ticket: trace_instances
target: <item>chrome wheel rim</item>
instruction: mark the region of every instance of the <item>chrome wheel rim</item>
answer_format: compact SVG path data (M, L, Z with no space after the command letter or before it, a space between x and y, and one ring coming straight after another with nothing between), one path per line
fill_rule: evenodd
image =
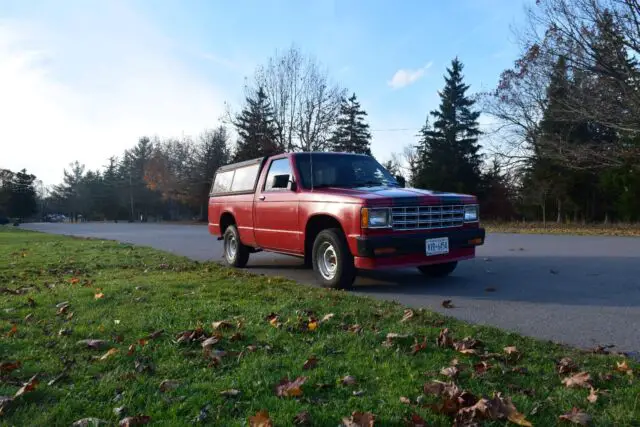
M233 261L235 258L238 247L238 243L236 237L233 235L231 235L227 237L225 250L226 256L229 261Z
M322 277L326 280L332 280L336 276L338 265L338 258L335 249L331 243L327 242L323 242L320 246L317 252L317 259L316 259L319 271Z

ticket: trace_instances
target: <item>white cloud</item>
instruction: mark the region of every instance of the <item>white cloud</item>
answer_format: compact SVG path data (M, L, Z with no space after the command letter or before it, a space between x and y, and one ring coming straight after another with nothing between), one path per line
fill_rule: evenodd
M414 83L418 80L423 77L426 71L432 66L432 62L428 62L424 67L417 69L400 69L394 74L392 78L388 83L391 88L396 89L404 87Z
M64 21L51 27L50 22L22 20L0 21L0 167L15 170L25 168L48 184L59 183L63 168L75 159L93 169L103 166L109 156L121 154L124 149L133 146L142 135L176 136L197 134L206 128L215 126L223 111L224 93L196 70L188 67L180 59L175 44L165 38L133 11L117 2L92 3L68 10Z

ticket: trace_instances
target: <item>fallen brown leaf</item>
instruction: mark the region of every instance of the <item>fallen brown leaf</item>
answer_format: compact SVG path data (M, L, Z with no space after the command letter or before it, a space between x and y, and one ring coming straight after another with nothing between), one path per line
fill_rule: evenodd
M344 417L342 421L344 427L373 427L375 420L375 415L369 412L360 412L354 411L350 417Z
M473 365L476 375L483 375L492 367L489 363L485 361L480 362Z
M334 313L331 313L327 314L322 318L320 322L322 323L328 321L334 317Z
M415 413L413 413L410 418L406 420L406 425L409 427L426 427L427 425L425 420L419 415Z
M206 350L210 349L220 341L220 337L218 336L214 336L204 340L201 344L202 348Z
M8 373L20 368L21 367L21 363L20 361L17 361L13 362L0 362L0 373Z
M90 417L88 418L84 418L76 421L70 426L73 427L97 427L103 424L107 425L109 423L106 421L101 419Z
M596 402L598 398L597 390L592 387L590 389L590 393L587 398L587 400L591 403L596 403Z
M453 378L457 377L460 371L456 366L452 366L448 367L445 367L439 372L443 375Z
M404 312L404 314L400 322L405 322L413 318L415 314L413 310L411 309L405 309Z
M583 425L584 426L588 425L591 421L591 416L579 409L574 406L571 411L559 416L559 420L569 421L575 424Z
M32 391L36 388L39 383L39 381L36 374L30 378L28 382L24 383L22 387L15 393L14 398L16 398L22 395Z
M171 380L165 379L160 383L159 388L161 392L165 393L169 391L173 390L179 387L180 383L176 380Z
M630 374L632 373L632 369L630 368L629 367L626 360L625 360L621 362L616 362L616 370L623 373Z
M13 337L17 332L18 331L17 326L14 322L9 332L5 335L8 337Z
M362 330L362 326L358 324L354 324L349 326L348 329L349 332L357 334L361 332Z
M575 362L570 358L568 357L564 357L557 363L556 367L559 374L563 374L575 372L577 370L577 366Z
M158 338L160 336L164 333L164 329L159 330L155 331L154 332L145 337L145 339L150 340Z
M426 349L427 345L426 337L425 336L422 342L418 342L416 338L414 344L412 347L411 354L414 355L423 350Z
M448 328L445 328L441 330L437 339L437 344L439 347L448 348L453 346L453 339L450 335L450 332Z
M272 422L269 417L268 411L263 410L256 413L256 415L249 417L249 427L273 427Z
M225 390L220 392L220 395L226 397L236 397L240 395L241 393L241 391L236 389L228 389L230 390Z
M403 397L399 397L401 398L399 399L401 403L406 404L411 404L411 400L409 398L402 396Z
M350 375L348 375L346 376L341 378L341 380L340 380L343 385L353 385L357 383L356 378Z
M442 307L449 309L456 307L452 304L452 300L448 300L450 299L442 301Z
M562 380L562 384L564 384L567 388L580 387L585 387L583 388L591 387L591 382L592 380L590 374L586 372L582 372L575 374Z
M94 296L95 299L102 299L104 298L104 294L101 292L97 293Z
M131 344L128 348L128 350L127 355L130 356L134 354L135 352L136 346L135 344Z
M519 353L516 347L517 346L508 346L503 348L504 352L508 355L514 355Z
M104 355L100 357L100 360L105 360L110 357L118 353L119 350L116 348L111 348L111 349L107 351Z
M242 333L238 332L234 333L229 339L229 341L234 342L239 341L243 339L244 339L244 335Z
M301 387L306 381L307 377L302 376L297 378L292 382L286 377L279 382L276 387L276 395L279 397L297 397L303 394Z
M460 390L456 384L452 382L444 382L436 380L429 383L425 383L423 387L423 392L428 395L445 396L452 398L457 396L460 392Z
M480 341L470 337L465 337L463 340L454 342L452 347L457 351L463 354L473 354L477 353L476 349L481 343Z
M308 411L302 411L295 415L293 422L294 425L308 426L311 425L311 419L310 415Z
M151 421L151 417L150 416L142 415L136 415L138 416L127 417L123 419L119 422L119 427L132 427L147 424Z
M306 370L315 368L316 364L317 366L318 359L314 356L313 356L306 360L303 366L303 369Z
M232 327L231 323L227 321L213 321L212 324L213 329L216 330L228 329Z
M108 346L108 342L104 340L90 339L84 339L86 340L81 340L76 343L76 345L81 346L92 349L102 349Z

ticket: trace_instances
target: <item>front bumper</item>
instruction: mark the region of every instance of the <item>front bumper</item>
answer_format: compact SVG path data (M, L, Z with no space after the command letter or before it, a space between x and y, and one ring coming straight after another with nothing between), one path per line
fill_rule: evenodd
M377 236L356 236L356 245L355 262L357 268L372 269L377 268L415 266L470 259L475 256L475 247L484 244L485 238L485 228L462 228L464 229L446 230ZM449 254L426 256L426 239L449 237Z

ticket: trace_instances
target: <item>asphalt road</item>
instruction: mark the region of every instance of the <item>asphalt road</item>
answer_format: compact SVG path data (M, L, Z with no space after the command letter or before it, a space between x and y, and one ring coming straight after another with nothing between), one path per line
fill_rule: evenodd
M640 350L640 238L499 234L488 234L485 245L479 248L476 259L462 262L454 273L446 279L425 279L414 269L361 273L352 292L396 301L412 307L423 307L475 323L491 325L535 337L585 348L601 345L616 345L615 350L638 354ZM222 260L222 244L209 234L205 226L195 225L89 223L78 224L23 224L23 228L53 233L98 237L149 246L200 260ZM285 276L306 284L313 284L312 271L303 268L300 259L267 253L252 254L248 267L253 272ZM451 299L456 308L444 310L440 303L445 299ZM495 288L489 293L486 288Z

